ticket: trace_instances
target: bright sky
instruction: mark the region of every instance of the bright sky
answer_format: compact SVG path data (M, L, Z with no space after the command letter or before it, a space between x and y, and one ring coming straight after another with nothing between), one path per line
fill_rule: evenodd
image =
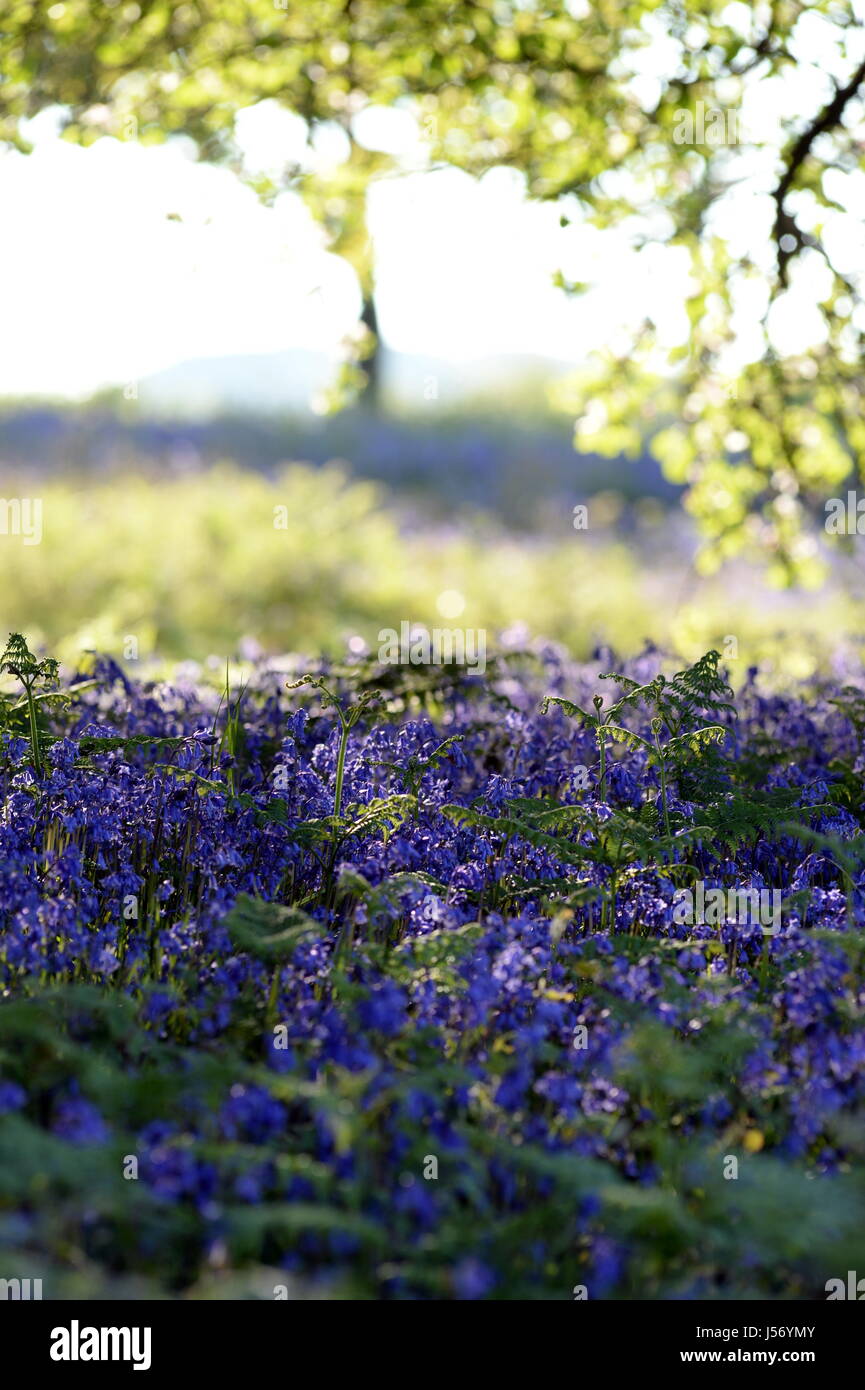
M358 299L354 275L342 260L328 253L314 222L296 195L282 195L269 210L232 173L194 162L185 141L149 148L107 137L84 150L53 136L53 120L43 115L30 130L36 147L29 157L12 152L0 157L1 244L7 273L0 344L0 392L85 393L105 383L130 381L185 358L301 347L332 350L357 319ZM553 207L527 203L519 177L496 169L478 183L456 170L389 178L374 189L369 210L378 263L378 304L383 335L391 348L459 361L509 351L580 360L597 339L598 318L629 317L641 270L623 264L593 311L552 288L554 271L574 259ZM250 146L265 163L268 144L279 141L292 119L280 112L258 110L246 124ZM586 230L580 263L583 280L610 264L616 236ZM670 316L669 290L655 297L659 319Z
M0 154L0 250L4 267L3 332L0 336L0 396L24 393L82 395L109 383L124 384L188 358L304 347L331 351L356 321L359 300L351 269L326 251L321 234L295 194L285 194L268 210L231 172L196 163L185 139L149 148L107 137L85 150L58 139L56 114L48 111L29 124L35 152ZM621 326L652 317L664 343L686 341L684 253L654 245L634 252L628 228L600 232L577 221L562 230L557 207L527 202L519 175L497 168L478 182L454 170L410 173L381 181L371 194L370 223L377 252L379 321L388 346L460 362L501 353L536 353L578 363L604 341L616 346ZM324 133L304 157L304 123L266 102L240 117L241 143L250 169L269 170L296 156L324 166L341 155L340 135ZM770 158L737 150L739 185L718 209L716 227L738 248L769 256L770 205L766 195L778 174ZM810 34L811 59L791 83L761 83L743 103L744 126L755 130L823 102L833 65ZM832 193L852 216L826 219L827 234L848 269L861 270L865 177L838 173ZM788 352L819 337L820 323L805 305L822 272L815 261L772 317L773 334ZM377 111L360 118L356 134L367 145L399 151L410 169L423 166L423 146L409 114ZM742 290L738 355L744 359L761 351L759 294ZM557 269L596 288L574 300L552 286ZM651 59L663 66L665 54L661 40ZM649 102L654 79L650 67L644 78Z

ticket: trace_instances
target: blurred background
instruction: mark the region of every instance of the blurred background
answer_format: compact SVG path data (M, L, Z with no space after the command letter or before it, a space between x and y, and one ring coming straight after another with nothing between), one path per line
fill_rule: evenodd
M509 642L543 634L583 656L603 643L627 653L648 638L690 658L715 645L740 677L756 658L793 678L859 650L865 592L855 541L826 536L823 500L855 486L862 448L844 418L860 362L862 100L849 75L864 52L856 5L761 17L742 4L647 7L639 23L613 5L602 32L581 5L475 5L471 37L456 49L430 4L428 39L453 63L443 79L408 77L390 102L362 64L387 51L401 75L416 71L398 47L399 6L340 38L314 34L300 87L270 96L271 41L301 13L295 5L250 5L263 67L237 78L212 5L200 5L194 42L210 41L210 100L183 102L193 49L157 6L112 5L98 18L76 3L29 7L31 25L9 23L0 190L6 280L0 362L0 571L6 623L69 659L92 647L129 659L202 662L264 651L360 651L401 621L485 629ZM559 90L559 126L538 154L539 106L524 135L517 76L556 78L579 71L571 46L606 44L605 83ZM674 124L705 98L743 123L717 143ZM466 136L465 102L484 103L458 62L474 63L488 32L497 48L484 73L496 92ZM521 42L566 24L548 53L523 65ZM39 542L10 511L14 499L39 500ZM554 182L548 152L592 166ZM823 224L829 224L833 270L826 284ZM833 126L824 115L848 83Z

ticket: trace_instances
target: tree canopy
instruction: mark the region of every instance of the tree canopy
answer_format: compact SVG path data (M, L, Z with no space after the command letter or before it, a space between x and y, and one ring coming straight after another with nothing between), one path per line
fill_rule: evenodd
M426 139L429 168L452 164L476 176L498 164L518 169L534 199L560 200L562 219L626 229L635 247L679 247L690 267L687 342L660 345L655 324L643 322L629 341L576 377L567 398L581 447L612 454L650 447L671 479L687 484L686 504L701 521L706 568L744 548L767 557L774 579L817 580L820 556L803 522L865 468L865 421L862 417L862 245L865 13L861 3L713 0L401 0L101 0L7 0L0 26L0 139L26 150L26 120L47 107L63 107L66 136L86 144L108 134L152 143L181 132L195 140L201 158L242 167L234 130L237 112L269 98L299 114L310 128L337 124L347 135L348 159L328 187L302 166L287 166L281 180L258 180L262 198L295 187L328 224L332 248L349 259L361 281L367 336L358 338L359 371L374 371L374 265L363 221L368 182L396 170L395 157L365 148L356 137L355 119L369 105L400 106L413 112ZM810 342L787 349L776 327L783 307L814 320ZM747 361L730 353L752 317Z

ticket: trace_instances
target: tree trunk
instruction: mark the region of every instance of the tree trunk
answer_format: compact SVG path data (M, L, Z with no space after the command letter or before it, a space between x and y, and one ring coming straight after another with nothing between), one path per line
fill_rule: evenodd
M360 365L366 374L366 383L359 396L359 403L362 407L375 413L379 413L381 406L382 379L381 374L382 361L381 346L374 296L371 292L364 297L361 321L373 336L373 345L370 354L360 359Z

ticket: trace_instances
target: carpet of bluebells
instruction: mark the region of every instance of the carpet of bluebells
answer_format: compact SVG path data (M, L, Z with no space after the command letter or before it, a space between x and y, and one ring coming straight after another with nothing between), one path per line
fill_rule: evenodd
M681 671L652 649L623 664L606 652L584 666L542 642L498 655L481 678L452 668L259 662L244 684L138 682L107 657L62 673L12 638L3 661L0 868L0 1275L44 1278L44 1297L503 1299L820 1299L828 1280L865 1267L865 857L863 853L865 684L854 670L803 691L774 691L752 670L734 697L716 653ZM697 884L783 893L780 931L738 920L679 922L674 895Z

